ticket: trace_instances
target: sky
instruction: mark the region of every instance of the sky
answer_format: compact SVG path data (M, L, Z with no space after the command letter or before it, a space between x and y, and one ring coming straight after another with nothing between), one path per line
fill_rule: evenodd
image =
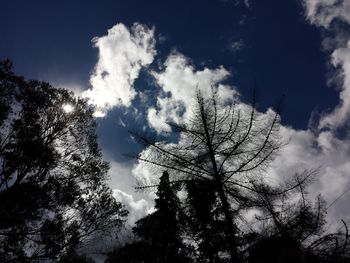
M202 0L152 1L132 0L76 1L37 1L0 0L0 59L9 58L14 62L15 72L28 78L46 81L57 87L66 88L87 99L96 109L95 115L98 125L99 143L105 158L111 163L110 182L116 198L124 203L130 211L130 224L152 210L153 193L142 193L133 191L137 179L150 177L149 171L125 155L143 150L128 134L128 129L146 131L166 139L170 128L165 121L178 121L189 116L197 85L207 94L213 86L223 98L236 100L243 104L251 102L255 81L259 111L265 113L278 102L283 95L281 135L288 143L271 165L270 174L276 176L290 176L303 170L318 169L318 179L310 188L311 197L321 193L331 206L327 212L332 229L340 227L340 219L350 220L349 193L345 193L335 204L331 203L350 186L350 144L348 131L350 114L350 0L291 0L287 1L265 0Z

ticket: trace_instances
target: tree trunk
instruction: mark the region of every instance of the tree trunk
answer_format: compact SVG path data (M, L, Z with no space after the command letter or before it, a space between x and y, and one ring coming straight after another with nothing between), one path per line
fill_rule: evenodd
M238 254L238 246L237 241L235 235L235 228L233 223L233 219L231 213L230 205L229 204L226 196L223 190L222 184L219 180L217 187L217 189L222 206L223 212L224 212L225 220L227 231L225 234L228 242L228 246L231 256L231 261L232 263L236 263L241 262L240 258Z
M203 104L201 104L201 115L203 126L205 132L206 142L208 148L209 154L212 164L214 179L217 185L217 189L224 213L227 232L225 233L228 243L228 245L231 257L231 263L237 263L241 262L240 258L238 254L238 246L235 235L235 229L231 212L230 206L228 202L227 198L224 192L223 185L218 169L212 144L209 132L208 127L207 121Z

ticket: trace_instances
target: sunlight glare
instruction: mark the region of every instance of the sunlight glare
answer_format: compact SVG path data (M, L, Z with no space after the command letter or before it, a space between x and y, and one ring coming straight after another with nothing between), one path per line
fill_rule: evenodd
M62 107L64 111L64 112L69 113L73 112L74 111L74 107L70 104L64 104Z

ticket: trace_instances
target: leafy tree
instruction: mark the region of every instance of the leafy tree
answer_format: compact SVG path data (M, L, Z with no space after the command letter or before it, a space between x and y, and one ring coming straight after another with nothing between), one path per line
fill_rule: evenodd
M256 201L258 201L261 193L274 194L282 190L269 187L264 180L264 172L270 160L272 160L280 145L277 131L279 125L278 108L276 112L270 111L270 117L266 118L255 110L255 98L251 107L246 107L242 105L226 104L221 104L214 90L212 97L207 99L198 91L197 100L192 117L189 121L179 124L172 124L173 128L180 133L180 140L178 144L163 142L157 142L145 136L133 133L144 144L149 147L138 156L138 160L150 165L169 169L172 182L182 182L191 181L207 183L212 186L211 190L217 199L216 203L223 216L225 227L224 231L231 262L242 262L239 249L240 245L238 238L239 232L237 225L237 216L239 212L256 206Z
M114 200L106 183L108 166L103 160L97 144L95 129L96 125L91 110L83 100L74 97L72 93L65 90L55 88L46 83L37 81L29 81L12 73L12 64L8 61L1 61L0 66L0 254L0 262L29 262L56 261L60 259L76 257L76 251L84 241L111 228L118 229L127 214L122 205Z

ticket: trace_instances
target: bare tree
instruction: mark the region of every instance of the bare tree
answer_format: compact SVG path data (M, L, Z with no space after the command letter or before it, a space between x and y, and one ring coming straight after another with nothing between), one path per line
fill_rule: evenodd
M237 227L235 214L243 209L254 207L261 194L278 194L277 190L268 186L264 177L266 169L281 145L278 134L279 122L278 106L276 111L269 111L268 116L255 111L255 95L251 106L240 104L228 104L222 103L213 89L211 98L205 98L198 90L196 104L190 119L179 124L171 124L175 131L179 133L179 143L163 142L158 142L145 136L131 132L148 148L137 156L138 160L152 166L165 168L170 171L171 182L186 182L190 181L205 182L210 182L212 189L217 196L223 214L226 227L226 239L229 246L229 251L231 262L242 262L237 235L239 231Z
M286 251L293 251L294 256L301 256L300 251L307 262L349 262L350 255L349 236L347 222L341 220L344 225L334 232L328 231L326 219L327 210L331 205L327 205L321 195L317 195L315 202L309 201L307 187L312 181L318 170L310 170L293 176L283 192L276 195L268 195L262 192L259 199L261 215L255 217L258 220L253 223L260 225L259 231L252 231L245 236L253 235L255 237L246 243L247 248L245 250L249 256L250 262L274 262L273 258L289 260L294 259L293 255L287 253L283 254L279 253L277 248L282 248ZM346 231L339 231L344 227ZM292 262L305 262L295 260Z

